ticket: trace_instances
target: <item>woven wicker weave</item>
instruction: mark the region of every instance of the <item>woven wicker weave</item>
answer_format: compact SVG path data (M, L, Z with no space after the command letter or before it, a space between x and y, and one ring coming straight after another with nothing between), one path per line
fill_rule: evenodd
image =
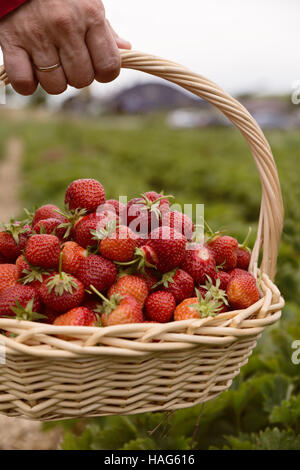
M122 51L122 66L156 75L179 85L215 105L233 122L248 142L261 178L262 198L257 237L249 269L257 278L260 272L262 297L259 301L248 309L223 313L215 317L162 324L135 324L103 328L75 327L62 327L0 318L0 329L14 335L1 335L1 342L5 343L6 361L0 368L0 412L12 416L25 416L29 418L44 421L64 418L116 414L132 414L150 411L172 410L191 406L211 399L228 389L242 365L246 363L260 335L268 325L275 323L280 317L284 302L277 288L273 283L283 220L283 208L280 187L276 168L270 148L261 130L244 107L215 84L175 63L134 51ZM0 76L6 85L8 80L3 67ZM258 266L258 258L262 248L263 254L260 270ZM70 338L69 342L56 337L58 333Z

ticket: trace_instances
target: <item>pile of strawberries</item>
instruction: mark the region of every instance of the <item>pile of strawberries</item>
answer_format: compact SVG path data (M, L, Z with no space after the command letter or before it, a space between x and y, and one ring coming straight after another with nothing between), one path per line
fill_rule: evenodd
M117 200L106 200L104 189L100 182L92 179L82 179L72 182L66 190L64 211L51 204L40 207L32 214L26 212L26 220L4 224L0 236L0 316L24 320L46 322L56 325L109 326L128 323L151 322L168 322L217 315L232 309L245 309L259 300L260 294L255 278L248 271L251 253L245 245L240 245L235 238L219 233L206 235L205 242L197 241L196 230L191 219L183 213L171 210L169 197L155 192L148 192L124 205Z

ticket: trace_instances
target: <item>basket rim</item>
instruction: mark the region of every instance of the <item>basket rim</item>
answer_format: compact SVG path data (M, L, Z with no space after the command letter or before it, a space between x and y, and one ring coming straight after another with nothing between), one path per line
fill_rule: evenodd
M249 337L256 336L262 333L266 327L276 322L280 319L284 301L277 287L265 273L260 274L258 270L257 277L260 276L260 286L262 295L259 301L246 309L230 311L207 318L176 321L165 323L140 323L101 327L59 326L5 318L0 318L0 328L9 334L17 336L11 338L5 334L0 337L6 347L8 354L24 354L29 356L45 358L83 358L89 356L143 357L158 353L176 353L197 347L218 347L229 345L237 341L242 341ZM56 337L62 334L64 338Z

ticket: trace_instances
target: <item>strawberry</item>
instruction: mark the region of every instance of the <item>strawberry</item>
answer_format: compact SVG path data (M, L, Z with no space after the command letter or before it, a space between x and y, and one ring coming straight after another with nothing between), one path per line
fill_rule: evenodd
M210 249L205 245L195 243L190 245L186 251L183 259L180 265L182 269L190 274L193 278L196 283L203 284L206 282L207 276L214 278L216 270L216 265L214 257Z
M185 298L189 298L193 294L194 288L194 281L192 277L185 271L181 269L176 269L164 274L161 280L153 286L155 287L161 284L165 290L173 295L177 304L182 302Z
M62 251L62 270L67 273L71 274L76 275L78 269L80 264L81 260L87 256L87 251L78 244L72 241L67 241L69 242L64 243Z
M50 275L50 273L46 271L42 268L30 265L25 259L23 255L22 255L16 260L16 264L19 280L22 284L27 285L34 288L38 291L42 284Z
M238 277L239 276L244 275L248 275L253 277L252 274L247 271L244 270L239 268L236 268L228 272L229 276L230 274L230 278Z
M60 313L48 307L45 307L43 310L43 315L46 317L41 321L44 323L49 324L53 324L56 318L61 315Z
M205 284L199 287L199 291L202 297L206 300L212 300L219 304L218 311L219 313L226 312L228 309L229 305L227 297L226 291L221 288L221 282L220 278L217 278L214 286L214 281L207 275L207 280ZM197 288L196 290L196 296L197 294Z
M248 270L251 258L251 251L248 247L248 241L250 237L252 229L251 230L251 226L248 231L248 233L245 239L242 244L239 245L237 252L237 268Z
M142 308L139 302L133 297L129 295L123 296L118 295L120 294L113 295L108 299L106 298L92 286L92 290L103 300L101 322L102 326L110 326L122 324L135 323L139 323L143 322L143 317Z
M31 228L27 225L21 224L23 223L16 221L18 222L12 222L8 224L3 224L4 230L0 232L0 253L6 260L11 262L15 261L17 257L21 254L24 249L27 242L28 238L31 234Z
M154 285L158 282L158 277L156 272L155 271L148 268L147 267L144 271L144 273L140 273L136 274L137 276L138 277L142 279L146 282L149 291L151 290L149 289L154 289Z
M185 237L170 227L164 226L157 229L151 232L149 240L146 245L138 249L139 251L146 261L157 268L159 272L164 273L172 270L180 265L185 255L185 249L187 241Z
M42 300L47 307L61 313L65 312L80 305L84 297L84 287L81 281L74 277L60 270L60 272L49 276L42 284L39 290L40 295Z
M129 295L135 298L140 304L143 307L149 292L146 281L137 276L131 275L126 275L119 278L117 282L111 286L108 292L108 297L117 294L124 296Z
M222 267L223 270L228 271L235 268L237 264L237 257L238 243L236 239L230 236L224 236L218 235L208 242L209 249L211 249L215 259L217 265Z
M217 315L220 311L220 303L216 301L207 295L204 299L198 290L196 291L197 297L190 298L186 299L177 306L174 315L174 320L177 321L192 319L196 319L208 317Z
M162 218L162 225L166 225L172 228L178 232L182 234L189 240L191 240L194 230L194 225L192 221L188 216L181 212L175 211L165 212Z
M54 325L59 326L88 326L92 327L97 325L98 319L96 314L87 308L82 306L80 307L74 308L63 314L58 316L53 322Z
M95 237L95 232L99 231L107 225L111 221L117 221L116 216L114 213L108 211L104 211L99 214L93 213L83 217L75 224L74 229L74 237L76 242L80 245L85 248L90 247L97 247L99 243L98 237Z
M164 291L157 291L150 294L146 301L145 307L147 318L152 321L155 321L161 323L165 323L169 322L172 318L176 307L175 297L170 292Z
M148 236L149 233L160 226L160 221L162 214L168 211L170 206L168 198L172 196L164 196L153 191L152 191L142 194L140 198L135 198L129 201L127 205L127 225L135 232L141 236Z
M47 234L51 234L55 235L61 240L65 239L65 235L67 230L64 226L60 227L60 226L63 222L63 225L67 220L66 218L62 223L62 220L55 218L50 218L46 219L43 219L36 223L33 228L33 231L38 234L44 233Z
M237 251L237 268L243 269L244 270L248 270L250 262L251 256L251 251L247 248L239 247Z
M121 225L117 227L115 221L111 222L113 223L107 225L107 229L102 229L99 231L92 232L95 236L96 239L100 240L100 244L99 249L102 256L108 259L119 262L124 262L131 261L134 257L136 245L136 237L134 233L126 226Z
M0 266L0 292L1 292L8 287L13 286L17 284L18 277L18 270L16 266L12 264L3 264L1 265Z
M26 309L29 303L29 311L31 305L31 311L39 312L41 308L41 304L39 296L35 289L31 287L19 284L8 287L0 292L0 316L6 315L11 316L16 313L14 310L17 306Z
M235 309L245 309L249 307L260 299L260 296L254 276L249 274L247 275L240 275L232 278L229 283L227 287L227 294L230 305Z
M39 235L33 235L28 241L25 251L25 256L27 260L30 264L44 268L57 268L59 263L60 251L60 241L55 235L41 234Z
M220 282L220 289L225 290L226 290L228 283L229 282L231 278L230 274L224 271L219 271L217 272L216 272L214 277L215 281L216 282L219 278Z
M103 187L100 182L93 179L79 179L72 182L68 187L66 191L65 198L65 203L67 207L71 210L78 209L84 209L90 213L96 211L98 207L105 203L105 193Z
M8 263L8 259L0 253L0 264L6 264Z
M60 212L60 210L58 206L51 204L47 204L42 206L36 210L33 219L32 224L33 228L39 221L44 220L49 218L53 218L61 220L61 222L64 222L65 218Z
M98 291L103 292L109 289L114 282L116 282L118 272L116 267L114 263L100 256L96 255L90 255L87 257L82 259L77 272L77 276L81 281L88 290L92 284Z
M106 200L105 204L103 205L103 209L108 211L111 212L115 213L115 215L119 216L121 220L122 220L125 215L126 211L126 206L122 203L120 201L113 199L109 199L111 200Z

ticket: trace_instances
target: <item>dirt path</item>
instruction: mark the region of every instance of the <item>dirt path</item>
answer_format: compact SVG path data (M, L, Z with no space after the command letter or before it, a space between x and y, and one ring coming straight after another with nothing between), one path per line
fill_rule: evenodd
M23 153L23 142L16 138L12 138L7 143L5 149L5 154L0 161L0 222L8 222L12 216L17 216L22 210L22 206L20 202L19 194L21 187L21 168ZM41 432L39 422L32 422L27 420L12 418L0 415L0 450L49 450L57 448L60 437L59 432L55 430L48 433Z

